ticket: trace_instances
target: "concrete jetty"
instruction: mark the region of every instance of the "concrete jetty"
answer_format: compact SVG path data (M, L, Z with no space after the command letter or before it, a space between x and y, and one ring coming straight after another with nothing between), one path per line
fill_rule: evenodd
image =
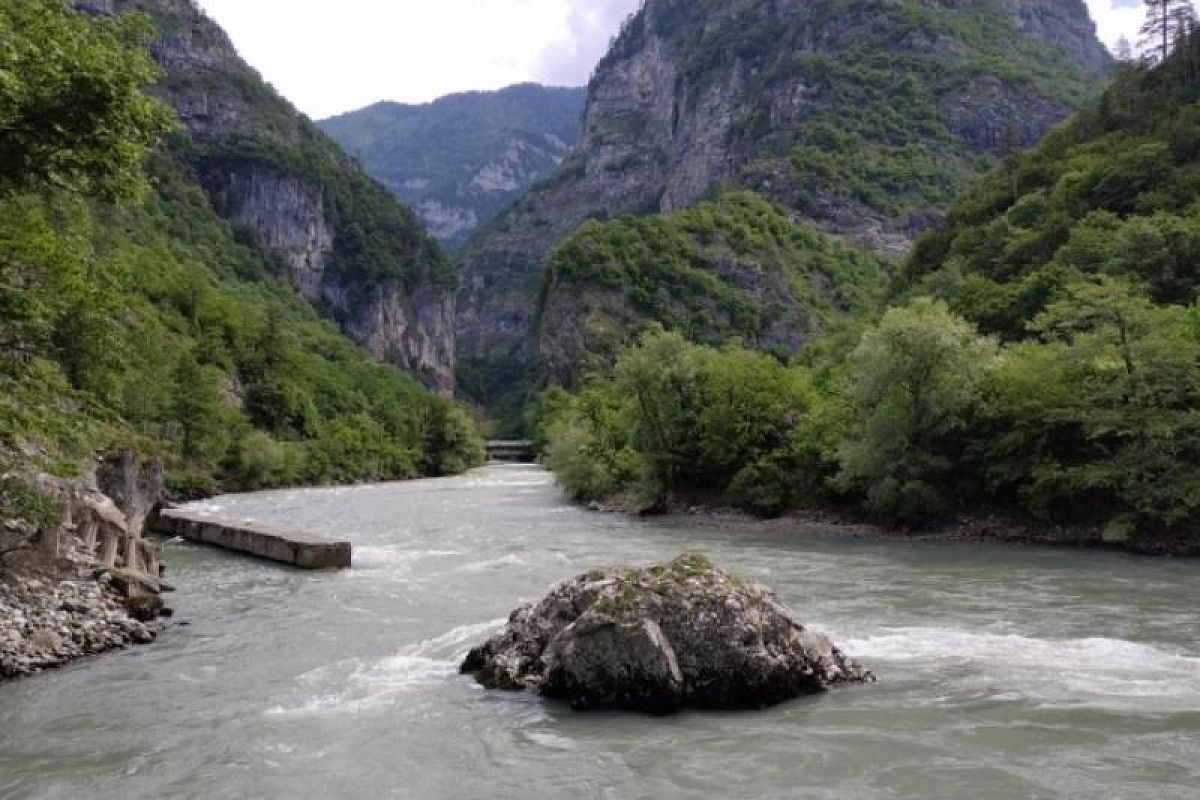
M153 524L154 529L160 533L243 553L308 570L350 568L352 560L352 544L348 541L335 541L304 533L271 528L256 524L223 520L201 513L176 509L166 509L159 513Z

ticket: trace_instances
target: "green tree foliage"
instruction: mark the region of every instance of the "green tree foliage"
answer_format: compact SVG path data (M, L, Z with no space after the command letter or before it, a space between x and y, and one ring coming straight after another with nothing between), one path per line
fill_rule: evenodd
M875 306L883 296L891 267L882 259L837 241L807 224L794 222L781 208L752 191L730 191L712 201L670 214L587 222L553 251L544 270L539 312L545 325L547 308L558 300L556 312L583 319L588 339L567 355L574 373L609 368L621 350L635 341L640 330L654 323L682 333L692 341L716 346L736 339L768 351L795 350L798 341L842 323L850 315Z
M172 128L172 116L166 106L142 93L159 75L156 66L142 47L151 31L144 18L128 16L116 19L91 20L69 10L60 0L1 0L0 5L0 139L0 192L13 192L45 185L113 196L128 194L142 185L141 162L147 150Z
M574 396L548 395L541 409L551 462L569 493L592 500L647 487L651 504L666 496L715 498L766 514L804 503L854 504L882 520L916 527L955 513L993 511L1084 528L1111 542L1129 542L1145 550L1200 551L1200 275L1200 69L1200 36L1185 37L1165 63L1153 70L1127 67L1104 97L1029 153L1011 154L1006 164L959 199L944 226L924 237L906 266L898 296L865 331L848 324L809 344L790 367L731 347L714 352L660 332L620 355L615 369L595 376Z
M922 297L910 305L889 310L878 326L866 333L851 358L850 389L859 428L841 448L841 480L865 495L869 510L898 521L917 524L956 506L961 489L960 454L981 401L984 382L998 363L996 342L978 335L973 326L952 314L944 303Z
M1145 59L1150 63L1160 63L1168 58L1177 42L1192 32L1196 22L1192 0L1143 0L1146 11L1146 18L1140 30L1140 45Z
M74 475L98 447L129 446L165 456L171 481L181 493L290 484L394 479L461 471L482 461L482 444L471 418L452 402L435 396L393 367L374 362L337 332L284 280L273 258L218 217L192 172L170 151L155 151L143 162L147 146L166 128L164 108L139 92L155 74L141 46L147 28L138 21L87 18L51 1L0 2L0 96L6 97L0 147L19 148L31 166L5 160L0 169L16 170L0 184L0 472L12 465ZM38 146L20 144L34 123L50 126ZM57 118L63 96L79 101L64 121ZM136 185L153 188L138 195L126 191ZM393 252L409 252L406 239ZM385 225L373 235L391 237Z
M569 403L560 405L549 426L549 460L569 492L580 499L595 499L627 491L646 508L662 509L675 496L699 493L763 514L778 513L797 496L800 469L796 435L810 403L805 378L769 356L734 347L718 350L688 343L680 334L660 331L652 331L620 357L610 376L597 380Z
M1038 148L1017 158L967 191L953 207L944 226L923 237L905 270L903 282L912 294L937 294L986 331L1011 340L1029 336L1028 323L1049 304L1062 297L1066 286L1086 276L1107 275L1146 283L1155 299L1165 303L1191 303L1197 296L1195 257L1200 221L1200 113L1200 73L1192 65L1200 60L1200 37L1189 36L1163 65L1153 70L1126 66L1100 101L1048 137Z
M1136 288L1111 278L1072 284L1063 299L1050 305L1031 325L1040 340L1013 347L989 389L988 432L978 443L993 491L1011 495L1032 512L1057 520L1085 520L1106 524L1121 536L1136 531L1162 532L1193 525L1200 516L1200 342L1196 308L1154 305Z
M187 460L215 462L225 453L228 445L224 428L227 415L217 385L220 375L215 369L203 367L193 358L184 353L180 359L173 375L172 402L169 411L171 417L179 422L179 444L182 457Z

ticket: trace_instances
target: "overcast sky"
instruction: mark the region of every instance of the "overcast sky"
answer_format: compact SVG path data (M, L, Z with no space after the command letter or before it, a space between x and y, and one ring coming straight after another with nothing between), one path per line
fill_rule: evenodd
M528 80L555 85L583 85L622 21L641 0L327 0L198 0L208 13L228 31L242 55L288 98L315 119L350 110L384 99L421 103L449 93L473 89L493 89ZM1111 44L1124 32L1132 38L1141 18L1141 0L1087 0L1105 42Z

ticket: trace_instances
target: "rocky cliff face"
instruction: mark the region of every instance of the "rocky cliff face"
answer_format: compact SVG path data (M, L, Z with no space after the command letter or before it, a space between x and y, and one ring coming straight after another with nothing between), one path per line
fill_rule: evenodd
M310 122L271 89L238 55L227 35L189 0L77 0L76 5L93 13L145 12L153 19L158 33L151 50L166 72L159 91L178 112L188 134L172 145L172 152L196 173L220 214L252 235L258 244L278 255L302 294L337 321L344 332L382 358L417 374L429 385L449 394L455 381L454 295L457 279L452 265L411 213L392 199Z
M579 135L585 90L522 84L494 92L475 92L452 95L424 105L381 103L318 123L320 127L360 160L369 173L415 209L434 235L451 247L461 245L470 234L491 220L539 180L549 177L569 154Z
M990 165L1007 147L1033 143L1097 90L1110 64L1082 0L870 0L850 8L830 0L650 0L622 31L590 83L581 142L553 180L537 188L465 248L459 319L460 356L468 367L508 360L515 375L534 354L528 342L541 266L551 248L586 220L672 211L694 204L721 185L742 185L759 191L824 228L885 253L904 253L916 233L931 224L965 183Z

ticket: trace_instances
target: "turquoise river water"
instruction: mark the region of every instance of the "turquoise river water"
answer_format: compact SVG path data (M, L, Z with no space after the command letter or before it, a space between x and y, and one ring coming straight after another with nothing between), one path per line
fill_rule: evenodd
M1200 564L1085 551L968 544L856 540L638 520L586 512L564 502L548 474L533 467L494 466L458 478L388 485L222 497L200 505L221 515L348 537L355 543L356 567L342 573L306 574L178 542L166 545L178 620L156 644L0 687L0 799L179 798L540 798L837 798L841 800L1200 799ZM758 713L688 713L665 719L626 715L579 715L534 697L486 692L455 669L467 649L493 633L517 604L540 596L552 583L598 565L651 563L697 549L731 570L772 585L802 620L824 630L880 676L878 685L840 689Z

